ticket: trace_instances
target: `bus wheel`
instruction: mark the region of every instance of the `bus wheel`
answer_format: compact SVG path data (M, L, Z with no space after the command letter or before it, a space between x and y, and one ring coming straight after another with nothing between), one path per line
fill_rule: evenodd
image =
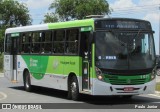
M76 76L73 76L70 83L69 84L68 97L70 99L77 101L79 98L79 91L78 82Z
M28 71L25 71L24 76L24 87L27 92L30 92L31 90L31 86L30 75Z

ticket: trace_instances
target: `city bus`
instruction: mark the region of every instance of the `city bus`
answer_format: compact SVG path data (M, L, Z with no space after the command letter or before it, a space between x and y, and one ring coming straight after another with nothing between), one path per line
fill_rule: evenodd
M155 67L156 61L154 39L153 34L154 32L149 21L130 18L89 18L87 19L70 21L27 26L24 26L6 29L5 35L4 56L4 73L6 78L13 82L20 83L20 82L24 83L25 90L29 92L33 89L33 85L67 91L69 99L78 100L82 94L97 96L121 96L125 98L130 98L134 95L155 93Z

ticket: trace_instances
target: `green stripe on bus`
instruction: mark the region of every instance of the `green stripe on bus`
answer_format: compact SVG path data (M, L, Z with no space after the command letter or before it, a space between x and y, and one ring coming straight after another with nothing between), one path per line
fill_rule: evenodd
M91 26L93 29L94 27L94 20L92 19L88 19L84 20L80 20L72 21L65 22L53 23L49 23L48 26L49 29L55 29L68 28L78 27Z
M43 56L43 57L39 55L40 56L36 55L38 56L30 55L26 55L22 56L22 57L27 65L27 67L34 78L38 79L42 79L44 74L46 73L46 71L48 63L48 58L50 57L46 56Z
M35 56L27 55L29 56L24 55L26 56L22 56L25 62L26 63L29 70L33 77L37 79L42 79L45 73L46 74L54 74L58 75L60 74L65 75L69 75L70 73L74 73L78 76L82 76L82 68L78 67L81 66L82 66L82 58L78 56Z
M150 81L151 80L150 77L151 74L137 75L129 75L129 74L125 76L123 75L124 76L117 75L103 74L104 78L104 81L114 85L127 85L125 84L131 85L144 84Z

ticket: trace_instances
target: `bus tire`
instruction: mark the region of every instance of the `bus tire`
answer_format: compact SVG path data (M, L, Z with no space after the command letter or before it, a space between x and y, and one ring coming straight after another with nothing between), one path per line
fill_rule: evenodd
M27 92L30 92L31 90L31 84L30 75L28 71L25 71L24 76L24 87Z
M79 94L79 90L78 81L76 77L77 76L73 76L70 81L69 83L68 94L68 98L74 100L75 101L79 100L80 95Z

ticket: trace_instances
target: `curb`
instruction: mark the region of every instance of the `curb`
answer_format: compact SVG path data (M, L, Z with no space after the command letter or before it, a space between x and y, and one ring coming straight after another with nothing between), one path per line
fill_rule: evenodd
M0 73L0 77L4 77L4 73Z
M7 97L7 95L5 93L1 92L0 93L0 100L6 99Z
M160 96L160 91L155 91L155 95ZM157 83L156 81L156 86L159 82L160 84L160 79Z
M155 91L155 95L160 96L160 92L159 91Z
M5 77L2 75L0 75L0 77Z

